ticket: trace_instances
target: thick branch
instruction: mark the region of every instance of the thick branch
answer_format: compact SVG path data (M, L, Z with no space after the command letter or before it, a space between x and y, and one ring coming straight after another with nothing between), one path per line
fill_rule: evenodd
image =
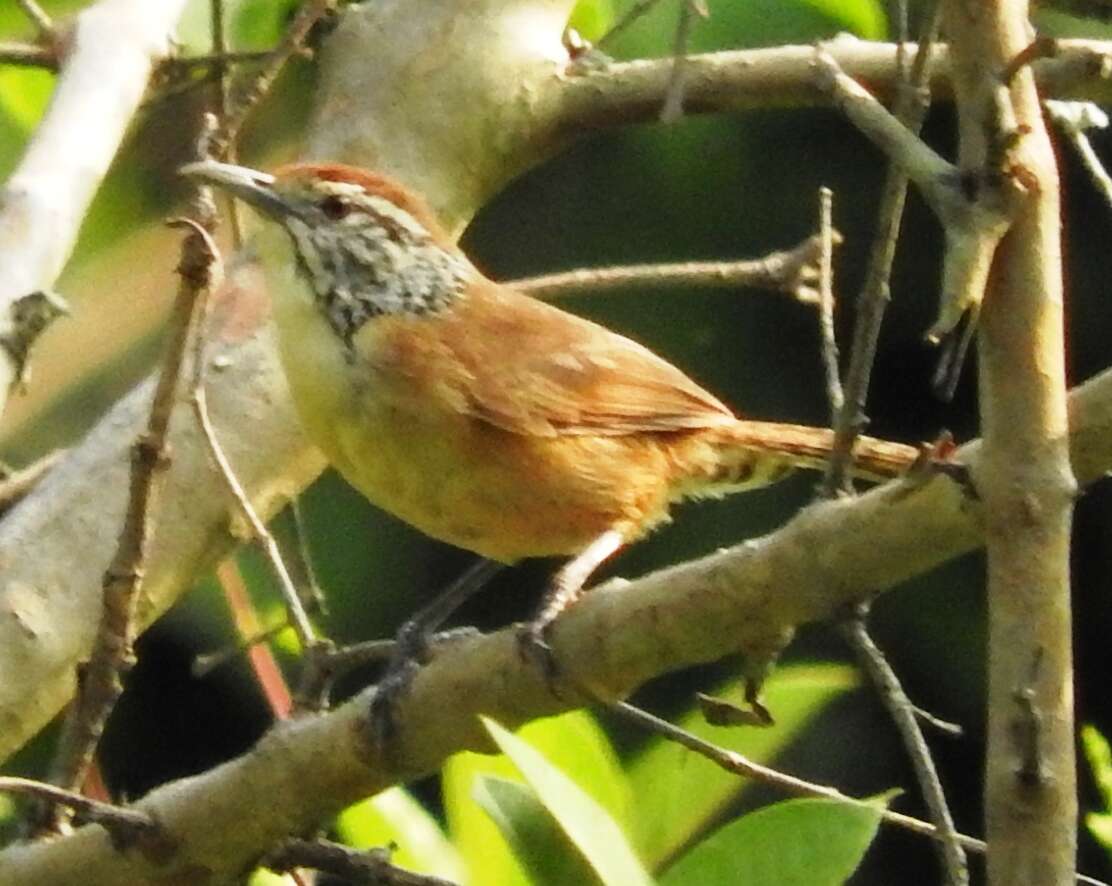
M1070 576L1070 532L1075 486L1068 454L1058 174L1032 75L1023 67L1005 89L1000 80L1030 41L1026 0L944 0L944 27L953 38L953 69L960 135L960 164L963 171L1019 180L1027 194L995 253L981 314L979 345L980 407L985 446L977 486L984 503L988 572L989 675L985 799L989 883L1005 886L1070 883L1074 864L1077 818L1073 717Z
M153 65L169 49L169 38L184 5L184 0L102 0L77 16L66 44L70 47L49 107L20 162L0 192L0 338L9 339L17 333L14 306L19 299L37 291L50 291L73 247L84 215L144 94ZM0 349L0 413L22 368L19 359L5 349Z
M490 747L476 715L483 712L510 726L578 704L571 687L561 686L562 700L552 696L537 669L522 661L512 629L458 644L421 671L397 714L402 737L391 760L378 757L365 737L371 689L333 713L280 723L247 755L201 775L162 787L133 806L154 815L178 850L157 858L115 851L103 831L93 826L54 842L11 847L0 854L0 882L69 885L79 871L82 886L164 883L186 875L214 886L238 882L243 870L287 834L306 832L351 802L401 780L436 770L447 755L461 749ZM866 591L888 588L975 547L980 540L974 507L952 481L940 476L921 486L905 479L858 497L813 505L782 530L697 561L666 569L628 584L612 583L591 592L557 625L553 639L561 661L569 664L572 679L588 684L603 698L619 697L652 676L682 665L712 660L739 648L755 656L776 645L799 623L826 618ZM1112 464L1112 370L1072 392L1072 455L1082 482L1099 480ZM981 446L974 442L958 454L978 478L981 472Z

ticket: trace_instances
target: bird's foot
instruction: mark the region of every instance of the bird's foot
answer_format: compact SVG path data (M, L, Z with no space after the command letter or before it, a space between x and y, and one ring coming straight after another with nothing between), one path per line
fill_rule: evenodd
M395 637L395 650L383 675L377 684L370 708L370 727L372 740L379 750L389 749L398 738L397 706L408 692L415 676L435 655L443 651L444 647L480 634L476 628L461 627L431 635L426 632L420 624L410 621L402 625Z
M519 627L517 634L517 640L519 652L523 660L537 667L540 671L550 692L557 697L561 696L556 687L556 682L562 674L562 669L557 660L553 650L545 638L552 621L535 619Z

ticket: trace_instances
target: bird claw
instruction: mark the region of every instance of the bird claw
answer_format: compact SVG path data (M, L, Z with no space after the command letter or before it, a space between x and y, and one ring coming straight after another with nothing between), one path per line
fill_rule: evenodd
M370 727L372 739L379 750L387 750L396 740L399 732L396 714L397 706L408 692L415 676L425 664L446 645L476 636L480 631L471 627L461 627L441 632L431 636L413 622L406 622L399 630L395 639L396 646L385 672L377 685L370 707Z
M396 743L399 731L396 713L398 704L409 690L413 679L422 666L415 657L393 659L386 672L377 685L370 705L369 720L372 741L379 751L386 751Z
M517 633L517 640L519 653L525 662L535 665L540 671L550 692L555 696L560 697L555 684L563 672L550 645L546 639L548 625L533 621L521 626Z

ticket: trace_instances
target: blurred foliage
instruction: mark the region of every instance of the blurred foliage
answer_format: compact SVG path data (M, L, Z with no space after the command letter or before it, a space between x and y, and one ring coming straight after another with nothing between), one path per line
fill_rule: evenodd
M635 755L623 761L604 730L588 712L577 711L528 723L514 735L489 720L486 725L502 754L457 753L445 766L442 785L446 830L408 791L395 787L346 809L335 822L335 836L356 847L394 846L393 862L410 870L467 883L506 886L562 886L573 883L633 886L663 873L662 883L832 884L843 880L858 864L876 831L877 813L828 802L791 802L736 817L744 802L746 781L673 744L654 737ZM788 717L769 730L708 728L694 710L681 717L682 725L756 762L771 762L791 744L799 730L856 682L848 669L829 666L788 666L772 677L767 689L767 700ZM709 769L720 796L730 802L702 802ZM792 859L793 875L777 880L773 860ZM734 682L718 687L722 694L741 694L741 685ZM662 844L659 835L682 833L682 840ZM743 880L721 874L733 864L735 873L750 872ZM694 778L681 787L684 773Z
M838 256L839 332L847 342L884 166L882 158L836 115L817 109L727 115L596 133L512 184L476 218L463 243L479 265L500 279L574 267L638 261L757 256L792 244L813 231L818 186L834 188L836 223L847 239ZM188 155L207 89L202 83L181 94L151 96L87 218L78 248L58 287L75 306L74 317L51 328L38 352L30 395L6 413L3 455L16 462L78 438L109 404L147 371L157 352L176 256L176 239L160 226L183 193L174 170ZM711 867L719 845L754 844L754 828L780 837L802 828L845 827L846 843L819 829L809 843L867 846L876 823L806 800L736 817L774 799L682 751L579 714L526 727L522 736L616 825L654 876L683 863ZM140 641L140 661L103 744L103 768L113 789L133 797L166 780L202 770L249 747L270 722L268 712L242 658L199 681L189 673L193 657L236 641L218 584L210 577ZM632 291L571 306L649 344L748 415L822 423L826 416L815 317L810 309L775 294L725 290L646 295ZM552 801L528 786L507 758L463 754L450 762L439 781L367 800L337 819L336 833L355 845L395 842L400 862L442 874L469 865L475 882L526 883L528 870L473 792L526 842L569 850ZM875 608L875 632L918 703L965 726L965 739L936 742L935 750L962 829L978 832L984 671L982 561L971 555L881 597ZM714 740L862 794L913 783L888 724L836 666L807 663L841 659L846 653L827 631L806 630L766 690L778 729L715 731ZM469 560L375 510L331 473L303 496L310 548L331 609L320 625L340 641L388 635L431 589L452 580ZM872 433L915 441L948 426L962 440L976 433L973 365L952 404L939 404L929 393L935 353L921 341L936 306L940 233L919 200L911 198L869 407ZM1063 149L1071 375L1078 381L1107 366L1112 304L1105 296L1109 215L1067 149ZM709 0L710 19L694 21L691 51L812 42L847 31L866 39L885 35L887 5L877 0ZM1104 676L1111 670L1112 496L1100 487L1079 503L1075 576L1081 713L1107 735L1112 727ZM676 522L622 557L615 569L629 576L773 530L812 496L813 478L797 478L773 489L677 509ZM295 153L311 98L315 68L296 62L244 134L241 157L264 167ZM54 75L0 67L0 175L10 172L45 105ZM937 882L931 847L885 830L852 880L855 884ZM515 568L461 614L461 621L490 629L526 615L550 572L548 563ZM277 42L294 0L226 0L234 48L259 50ZM618 58L671 55L678 0L662 0L606 49ZM738 666L733 662L662 681L647 693L693 730L709 729L685 709L690 693ZM635 0L584 0L575 11L573 25L592 41L622 17ZM269 572L256 551L243 549L236 559L265 621L279 618ZM178 34L185 54L208 51L207 2L192 0ZM1048 11L1039 19L1058 34L1107 36L1108 28ZM0 39L32 39L33 31L12 3L0 5ZM928 120L927 139L947 152L954 142L950 114L941 108ZM49 746L49 735L13 760L12 771L41 773ZM1107 852L1083 842L1083 869L1112 876ZM85 5L84 0L43 3L60 20ZM274 647L284 667L297 667L286 635ZM293 550L289 516L274 524L285 549ZM373 675L367 672L345 686L352 692ZM561 861L582 872L581 854ZM1107 135L1096 135L1097 150L1107 152Z
M1112 854L1112 748L1104 735L1090 725L1084 725L1081 730L1081 744L1084 754L1092 773L1102 807L1101 811L1089 811L1085 816L1085 824L1091 834L1108 853Z

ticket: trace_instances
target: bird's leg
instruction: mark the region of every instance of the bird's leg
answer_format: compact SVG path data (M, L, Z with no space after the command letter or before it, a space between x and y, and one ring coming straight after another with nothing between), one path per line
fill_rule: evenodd
M405 692L420 666L428 660L430 648L434 639L433 633L466 601L484 587L493 576L504 567L502 563L482 558L474 564L446 589L402 625L395 634L395 649L384 674L378 683L371 705L370 718L373 737L381 746L389 743L395 736L394 708L398 700Z
M519 634L519 641L523 655L537 663L541 668L550 684L560 671L545 635L548 629L560 614L574 603L582 595L585 584L597 568L624 545L625 540L619 531L609 530L598 537L556 573L534 618L523 626Z

